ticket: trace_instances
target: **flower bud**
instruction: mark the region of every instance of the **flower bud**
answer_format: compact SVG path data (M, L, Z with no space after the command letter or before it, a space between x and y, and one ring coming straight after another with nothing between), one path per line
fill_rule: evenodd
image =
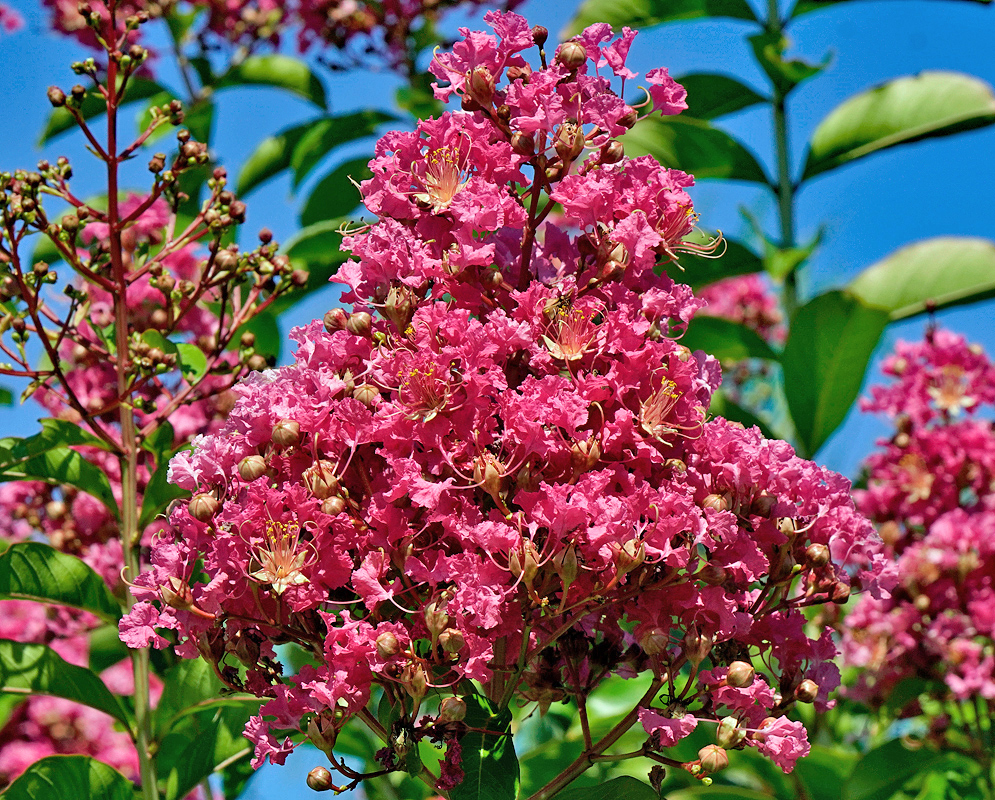
M587 59L587 52L583 45L574 41L564 43L560 46L556 54L556 61L562 64L569 69L576 69L583 65Z
M459 652L465 644L465 638L460 630L453 628L447 628L440 633L438 638L439 644L445 653L454 654Z
M511 136L511 145L514 151L521 155L530 156L534 154L535 150L535 139L530 135L525 133L517 132Z
M437 639L439 635L446 627L449 621L449 617L446 611L446 599L439 597L429 602L425 607L423 613L426 625L433 639Z
M602 147L600 154L601 163L606 164L612 164L617 163L623 159L624 155L624 145L619 141L613 140Z
M711 509L717 511L727 511L729 508L729 502L724 496L716 494L708 494L702 502L702 507L705 509Z
M355 335L362 336L369 336L372 328L372 318L370 314L366 312L354 312L348 316L345 327L347 331Z
M391 286L384 303L384 314L394 325L403 334L408 328L417 308L417 300L411 289L403 285Z
M322 766L314 767L308 774L306 781L309 788L317 792L332 790L336 788L333 779L331 772L326 768Z
M405 690L414 701L418 702L426 696L428 685L428 677L424 668L420 663L406 665L402 671L400 681Z
M481 106L489 107L493 99L495 90L495 81L491 73L486 67L478 66L473 69L470 73L469 78L466 84L471 95Z
M292 447L296 445L300 442L300 425L296 421L286 419L278 421L272 430L271 441L279 447Z
M335 473L335 468L331 461L325 460L320 460L304 471L302 477L304 483L313 496L322 500L329 498L339 493L340 485Z
M47 91L47 95L50 102L53 107L58 108L64 106L66 102L66 95L61 89L55 86L50 86Z
M200 493L192 497L188 505L188 513L195 519L201 522L207 522L211 520L220 507L220 503L211 493Z
M645 561L645 545L641 540L635 539L631 539L623 544L618 550L615 555L615 561L617 569L619 575L623 575L639 567Z
M710 774L719 771L728 766L729 761L727 752L722 747L712 744L701 748L698 753L702 772Z
M585 135L582 127L576 121L567 119L555 131L554 145L556 152L565 164L576 159L583 152L586 142Z
M638 111L631 108L626 114L619 118L618 123L625 128L632 128L638 120Z
M375 644L377 652L380 658L385 659L389 658L398 654L401 649L400 644L395 634L387 630L376 637Z
M806 560L809 565L814 568L820 568L826 566L830 560L830 552L828 546L821 544L812 544L806 550Z
M509 569L516 578L520 578L527 588L532 588L536 576L538 572L538 561L536 549L530 540L523 540L521 550L516 549L511 551L509 558Z
M683 460L676 458L669 458L664 462L664 467L670 469L675 476L687 474L687 465Z
M752 685L754 681L755 673L754 667L749 663L742 661L734 661L730 664L726 679L727 684L735 688L744 688Z
M569 543L554 555L552 562L553 567L559 577L560 577L564 587L564 591L571 585L576 578L578 571L578 562L575 543Z
M733 717L725 717L719 722L716 732L716 740L719 745L724 748L735 748L744 741L746 734L739 726L738 721Z
M439 709L439 719L443 722L460 722L466 717L467 707L465 702L462 698L456 697L447 697L441 701Z
M646 654L652 656L661 654L666 652L670 641L668 632L661 628L657 627L653 627L639 638L639 644Z
M770 495L765 492L761 492L752 502L750 506L750 513L754 515L769 519L777 502L776 498Z
M375 385L365 383L355 387L353 393L353 397L371 409L375 404L376 400L379 396L379 390Z
M238 472L243 481L247 482L251 482L262 476L267 471L267 465L265 459L259 455L251 455L242 459L238 466Z
M850 597L851 591L850 587L846 584L841 582L836 582L830 592L830 600L834 603L842 605L846 603Z
M696 627L692 626L686 633L683 640L683 647L685 655L689 663L696 667L702 662L711 650L714 638L707 634L703 634L698 631Z
M820 688L816 682L810 679L806 679L801 682L795 691L795 698L801 702L808 703L812 703L818 696Z
M535 25L531 31L533 41L538 47L542 48L548 39L548 29L540 25Z
M344 330L348 320L348 316L343 308L335 308L326 312L323 318L323 323L325 330L329 333L333 333L340 330Z
M708 585L717 586L725 582L728 576L726 570L717 564L707 563L694 575L697 579Z
M345 502L343 498L337 495L329 497L323 501L321 508L322 512L330 516L336 516L344 511L345 507Z

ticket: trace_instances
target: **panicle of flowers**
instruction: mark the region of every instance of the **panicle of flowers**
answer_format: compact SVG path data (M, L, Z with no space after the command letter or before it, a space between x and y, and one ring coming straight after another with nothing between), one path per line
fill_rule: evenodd
M851 504L847 480L796 456L789 446L705 413L720 376L715 360L675 340L701 302L665 272L695 224L689 176L646 157L627 158L619 137L643 115L683 109L685 92L660 68L645 75L648 98L637 108L622 100L621 88L638 77L624 65L635 32L595 25L546 56L547 32L511 12L485 16L494 33L472 31L431 65L440 99L456 98L462 108L381 138L361 193L377 222L357 227L344 240L353 257L336 274L353 306L291 332L298 346L294 365L254 374L234 388L239 397L221 429L171 461L171 480L195 494L152 549L153 567L135 580L139 603L120 625L130 645L154 643L171 629L181 656L207 658L227 685L268 699L245 732L256 744L256 763L284 761L299 731L324 751L350 787L362 779L335 754L336 735L352 717L371 722L370 699L381 695L394 709L380 759L384 771L405 768L414 743L427 737L448 747L437 785L457 784L466 707L481 703L471 683L492 703L534 702L543 713L554 702L582 702L609 675L653 674L652 686L628 718L646 728L648 757L707 778L730 748L757 747L788 771L808 748L803 725L784 716L797 701L826 706L839 678L829 629L807 629L804 607L845 601L853 589L880 591L878 539ZM665 751L706 720L717 728L716 748L691 765L671 760ZM288 678L274 648L285 642L305 649L314 662ZM587 755L602 753L609 743L587 740ZM564 778L576 777L591 761L582 758ZM327 788L327 769L313 778Z
M882 369L892 380L886 385L873 387L864 408L885 413L895 422L896 430L865 463L867 488L857 493L858 505L877 523L894 559L899 581L890 598L864 598L844 620L844 653L848 663L863 668L858 683L847 692L877 708L901 682L921 681L922 689L898 714L922 720L918 732L943 748L964 750L991 768L991 751L985 745L995 704L995 437L990 419L993 404L993 365L981 348L949 331L930 327L922 343L899 342Z
M699 312L704 315L724 318L750 328L767 341L774 344L783 344L786 334L784 319L777 296L773 293L770 286L760 274L750 274L723 279L705 286L698 295L708 304Z
M23 19L17 11L5 3L0 3L0 30L8 34L13 33L22 28L24 24Z

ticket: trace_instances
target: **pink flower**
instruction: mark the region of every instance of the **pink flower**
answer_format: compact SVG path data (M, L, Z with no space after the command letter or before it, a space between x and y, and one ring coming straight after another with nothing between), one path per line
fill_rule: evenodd
M808 754L811 748L807 738L805 726L800 722L790 720L785 717L769 718L762 723L756 733L746 739L747 743L757 747L759 751L770 758L788 774L793 770L797 759Z
M122 618L119 627L122 641L131 648L138 648L152 646L161 649L167 646L166 640L157 633L155 628L159 623L159 611L148 602L143 601L135 604L129 613Z
M696 727L698 723L694 716L690 714L684 714L678 717L668 717L652 709L644 709L639 712L639 719L645 729L654 739L656 745L662 748L670 747L690 734Z

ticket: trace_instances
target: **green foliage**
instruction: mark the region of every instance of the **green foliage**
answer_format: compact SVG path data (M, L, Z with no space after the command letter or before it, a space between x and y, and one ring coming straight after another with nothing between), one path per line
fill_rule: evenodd
M976 237L936 237L904 247L866 269L851 282L848 290L867 304L886 309L895 321L927 311L995 297L995 242Z
M797 311L791 322L790 332L781 358L785 394L803 453L814 454L843 420L859 392L867 365L889 319L887 311L865 305L857 299L841 292L829 292L815 298Z
M133 784L115 769L88 756L76 755L57 755L44 758L29 766L26 771L0 794L6 800L52 800L56 798L70 800L133 800L134 794Z
M692 321L681 343L693 351L701 350L717 358L720 362L735 361L751 358L777 360L778 354L753 330L745 326L722 318L700 315Z
M235 66L216 82L216 88L221 89L234 86L253 85L268 86L288 91L306 100L323 109L327 107L326 94L322 82L304 61L281 53L251 56Z
M305 203L300 215L301 224L307 227L338 217L344 217L358 207L361 201L360 191L355 185L373 176L368 167L369 156L349 160L339 166L321 180L315 187Z
M130 716L118 698L109 691L97 674L88 669L68 663L53 650L45 645L23 643L0 639L0 691L22 694L27 693L55 696L81 703L106 713L125 724L130 726Z
M687 90L688 115L701 120L709 120L737 112L767 101L765 97L734 78L723 74L695 73L678 77L677 81Z
M889 147L989 125L995 122L995 97L990 86L975 77L952 72L928 71L912 77L899 78L850 98L835 109L819 124L811 138L810 149L803 177L808 178Z
M569 788L555 795L553 800L615 800L620 797L629 800L659 800L659 795L647 784L628 776L621 776L595 786L576 788Z
M909 750L898 740L893 740L867 753L858 761L845 785L841 800L886 800L894 795L914 776L929 769L942 759L942 754L928 749Z
M465 723L471 729L461 740L463 760L462 764L465 775L463 782L449 792L451 800L513 800L517 797L520 779L520 770L511 735L511 712L507 709L498 710L484 697L477 695L466 696L467 712Z
M0 599L26 599L68 606L90 612L115 624L121 613L120 606L101 577L91 567L75 556L61 552L48 545L34 542L25 542L12 545L0 556Z
M576 15L564 30L564 39L576 34L589 25L599 22L608 22L616 31L625 25L635 28L646 28L666 22L713 17L727 17L746 20L756 20L755 15L745 0L587 0L581 4Z
M699 256L692 253L680 254L679 265L666 265L666 271L675 281L685 283L696 289L725 278L758 272L764 270L764 262L748 247L735 239L725 238L720 257ZM702 243L706 242L713 237L696 230L687 240Z

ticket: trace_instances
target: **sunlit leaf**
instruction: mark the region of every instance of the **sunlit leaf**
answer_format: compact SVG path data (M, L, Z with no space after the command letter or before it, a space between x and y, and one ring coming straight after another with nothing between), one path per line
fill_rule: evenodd
M3 800L51 800L55 798L77 800L134 800L134 784L123 775L108 765L89 756L77 755L55 755L46 757L30 765L2 794Z
M516 800L519 786L519 765L512 742L511 729L511 713L506 709L498 711L483 697L472 695L465 697L467 705L466 724L472 729L461 738L464 781L449 792L451 800Z
M194 344L186 343L176 344L178 359L178 365L184 377L189 384L193 385L199 382L207 373L207 357L201 348Z
M899 78L852 97L833 110L818 126L812 136L803 178L808 178L886 148L931 137L946 135L992 124L995 120L995 95L987 83L972 76L947 71L927 71L914 76Z
M995 296L995 242L986 239L969 237L939 237L918 242L898 250L860 273L848 287L851 292L868 304L887 309L895 320L910 317L928 310L974 302Z
M97 674L86 668L71 664L46 645L16 642L0 638L0 691L6 692L39 694L59 697L83 704L106 713L125 724L130 724L129 716L118 698L110 692Z
M785 53L788 47L788 40L783 34L767 31L748 38L757 61L779 91L785 95L801 83L817 74L829 64L828 60L820 64L813 64L800 59L785 58Z
M291 166L291 157L298 142L311 128L315 121L310 119L308 122L288 128L262 141L256 149L243 163L237 181L237 193L242 196Z
M765 97L734 78L726 75L706 73L694 73L675 78L686 89L688 109L683 113L690 117L707 120L730 114L767 101Z
M562 38L568 38L580 32L589 25L600 22L608 22L617 32L623 25L635 28L646 28L665 22L712 17L727 17L746 20L756 20L755 15L745 0L587 0L580 7L574 17L563 31Z
M291 159L291 166L294 172L292 183L294 187L298 186L307 176L333 149L342 144L371 136L379 126L386 122L397 119L392 115L379 111L366 110L334 117L327 117L312 124L309 129L294 147Z
M792 319L788 339L781 357L785 395L800 442L800 450L807 455L813 455L842 422L858 394L871 356L889 319L888 311L867 306L856 298L842 292L834 291L818 296L797 310Z
M305 99L322 108L327 108L326 94L322 82L305 61L286 55L273 53L264 55L250 56L227 72L215 85L219 89L242 85L264 85L287 90Z
M362 157L350 160L340 165L317 184L305 204L300 216L302 226L309 226L322 221L346 216L360 205L361 197L358 189L352 182L359 183L373 176L367 165L370 158Z
M714 178L746 181L767 184L768 180L763 168L745 146L723 131L713 127L705 121L693 119L650 117L639 122L622 140L629 156L651 154L666 167L675 168L691 173L698 179Z
M776 360L779 356L753 329L726 319L699 314L690 324L680 343L693 351L701 350L715 357L722 363L739 361L744 359L753 358Z
M76 556L58 551L49 545L36 542L23 542L12 545L0 555L0 599L27 599L67 606L88 611L115 624L121 614L120 606L101 577L88 565Z
M120 513L107 476L101 469L83 457L80 453L65 446L54 446L35 455L21 459L4 459L0 467L0 482L18 480L38 480L55 485L70 485L90 494L102 502L116 518L120 518ZM11 447L11 443L18 440L6 439L0 442L0 456Z

